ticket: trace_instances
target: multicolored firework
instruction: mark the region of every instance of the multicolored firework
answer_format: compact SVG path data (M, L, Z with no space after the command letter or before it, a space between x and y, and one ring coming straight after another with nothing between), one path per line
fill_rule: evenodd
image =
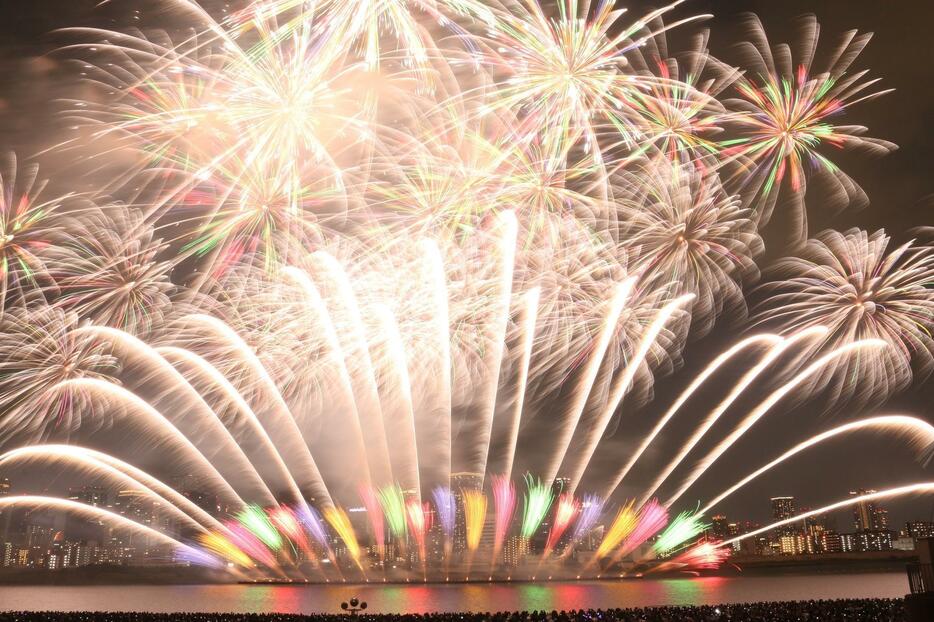
M47 199L39 198L47 182L41 181L37 183L38 167L30 164L23 170L19 170L17 158L13 153L3 157L0 172L0 307L7 309L7 296L12 291L21 296L28 296L30 291L40 289L47 270L44 254L52 245L59 226L54 221L62 202L66 197Z
M641 508L638 515L636 525L628 535L616 553L617 558L627 555L646 542L668 524L668 512L658 501L653 499Z
M617 512L616 516L607 529L596 553L596 558L601 559L611 554L623 540L635 529L637 522L637 514L634 508L634 501L630 501Z
M837 180L839 193L844 200L860 190L821 150L824 144L839 148L859 147L885 154L896 147L890 142L862 136L866 127L834 124L833 119L858 103L878 97L890 91L863 92L879 80L861 82L867 71L848 73L848 69L871 38L871 33L848 32L841 44L831 55L830 65L816 72L812 67L818 42L819 25L813 15L801 19L802 43L800 47L804 52L792 74L793 61L788 45L770 47L761 22L754 16L750 17L751 43L745 43L750 69L735 82L739 98L727 103L738 111L731 119L737 124L740 136L722 141L727 157L736 158L750 183L761 184L761 199L758 211L761 222L768 222L782 183L787 177L790 192L799 198L804 192L807 176L806 165L824 171ZM795 216L797 222L796 241L805 240L807 231L806 212L800 202Z
M110 348L87 335L76 332L80 321L76 313L41 306L34 309L18 308L10 310L0 318L0 391L4 414L1 419L0 438L20 437L28 440L42 438L54 431L70 431L82 425L82 412L86 412L85 392L78 388L61 384L69 380L82 379L113 379L118 369L118 360L110 354Z
M656 571L686 569L695 570L716 570L729 558L729 550L720 546L719 541L704 541L696 544L670 561L661 564L652 570Z
M48 254L55 259L48 269L60 292L58 305L96 323L120 328L137 335L147 335L153 327L164 324L164 313L170 306L170 295L175 288L169 279L175 263L157 260L161 244L153 239L153 228L141 223L138 215L110 209L105 212L94 210L67 219Z
M818 24L805 18L800 56L769 44L757 19L752 22L749 65L735 68L712 56L702 31L685 54L669 54L665 32L692 28L706 16L690 15L665 25L681 1L626 22L620 3L567 0L249 0L221 17L193 0L175 0L147 27L131 32L69 28L61 55L77 61L82 82L66 113L73 132L58 148L74 160L50 187L95 188L90 194L47 193L35 167L5 158L0 179L0 473L38 467L140 496L160 519L146 522L49 493L0 498L0 506L65 511L175 550L180 561L228 570L238 577L334 581L471 579L474 560L492 560L483 578L533 577L546 562L554 576L575 576L583 569L709 570L724 562L731 543L703 542L704 512L750 480L822 440L858 430L898 434L923 461L934 432L928 423L906 415L871 418L814 435L748 475L697 512L681 511L680 499L757 421L790 402L809 400L829 385L833 404L882 402L934 368L934 247L929 240L893 245L885 232L823 232L771 268L753 323L779 332L742 335L709 361L621 465L605 466L619 448L614 422L652 400L654 384L676 371L690 340L746 320L746 292L760 276L764 228L781 198L790 199L796 239L806 240L805 187L814 170L835 182L840 199L861 198L858 186L828 157L826 147L886 152L895 147L837 120L883 92L850 68L870 37L849 32L826 68L814 68ZM702 394L717 403L671 455L655 438ZM662 504L652 497L703 446L713 446ZM209 513L160 478L191 481L218 507ZM592 565L576 566L581 543L603 530ZM713 387L706 382L727 365L746 366L742 377ZM746 408L733 432L714 438L722 414ZM646 470L656 475L631 502L618 497ZM885 490L887 496L931 492L929 483ZM512 473L527 472L520 513ZM159 464L157 478L136 464Z

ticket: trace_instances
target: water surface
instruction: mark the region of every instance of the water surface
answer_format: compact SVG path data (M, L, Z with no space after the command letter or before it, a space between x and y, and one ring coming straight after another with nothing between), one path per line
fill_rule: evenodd
M537 610L735 603L768 600L862 597L901 597L909 590L905 573L860 574L683 578L650 580L557 582L553 583L340 586L332 585L289 586L233 585L165 586L0 586L0 610L85 610L179 612L272 612L295 613L338 612L340 602L355 596L367 601L372 613L398 613L444 611Z

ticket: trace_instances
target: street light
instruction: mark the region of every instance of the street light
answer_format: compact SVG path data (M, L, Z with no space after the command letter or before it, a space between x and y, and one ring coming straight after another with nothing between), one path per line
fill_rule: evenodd
M350 599L349 603L347 602L342 602L340 606L342 610L346 611L352 616L356 615L356 613L367 609L367 605L366 601L360 601L355 597Z

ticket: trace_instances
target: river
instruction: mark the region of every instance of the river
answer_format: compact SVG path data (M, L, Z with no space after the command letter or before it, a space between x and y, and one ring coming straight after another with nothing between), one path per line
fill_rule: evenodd
M0 586L0 610L93 610L171 612L270 612L293 613L338 612L340 602L356 596L369 603L368 613L409 613L439 611L538 610L708 604L779 600L860 597L901 597L909 590L904 572L886 573L717 577L539 583L423 585L375 585L353 586L333 585L273 586L251 585L128 586Z

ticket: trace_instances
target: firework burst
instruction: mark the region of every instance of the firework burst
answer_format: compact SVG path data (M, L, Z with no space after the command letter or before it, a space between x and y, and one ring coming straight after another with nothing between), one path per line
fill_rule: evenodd
M739 98L728 102L739 113L733 117L741 137L723 141L727 156L737 158L748 177L744 184L760 184L761 203L757 208L758 217L763 224L768 222L783 182L787 178L790 192L797 205L793 217L796 226L795 241L803 241L807 235L807 220L802 200L809 168L829 173L829 177L837 181L838 198L843 201L862 190L824 153L826 144L837 148L862 148L883 154L896 147L887 141L862 136L866 127L835 124L835 119L857 104L882 95L890 91L863 93L879 80L862 81L867 71L846 72L871 38L871 34L846 33L823 71L813 69L820 27L813 15L802 18L797 66L788 45L771 48L761 23L754 15L749 22L752 42L745 45L750 68L736 83Z
M890 237L881 230L873 233L853 228L845 232L827 231L808 241L800 255L779 261L774 269L774 275L782 278L761 286L767 297L757 317L758 323L777 326L786 331L822 325L829 329L819 347L830 348L862 339L882 339L889 347L862 352L859 356L840 360L831 374L825 374L822 380L831 382L834 402L849 397L856 401L879 402L911 383L913 363L919 376L929 374L934 364L934 342L930 331L934 312L934 290L929 286L934 278L934 246L913 241L891 248Z
M56 255L51 274L61 291L55 303L96 323L121 328L135 334L145 335L155 326L162 326L164 313L169 307L173 286L169 279L174 266L171 262L156 259L161 249L159 240L153 240L152 227L141 226L139 219L115 205L105 212L84 214L79 218L69 218L66 225L68 235L59 240L52 252Z
M117 362L109 353L109 349L89 335L75 333L80 323L76 314L49 307L39 307L35 309L14 309L3 316L0 334L0 400L2 404L2 437L25 435L29 437L42 437L54 432L68 433L82 424L81 414L88 402L79 388L57 388L63 382L76 379L110 379L118 371Z
M672 296L690 293L696 295L692 305L692 320L695 328L701 335L709 331L718 315L731 306L741 317L746 310L741 284L756 277L758 272L753 259L765 249L749 211L742 208L738 198L729 196L723 188L717 175L697 169L694 165L664 165L622 175L620 183L628 196L620 199L622 228L619 238L635 259L632 269L649 281L675 285Z
M0 313L5 308L8 293L15 292L21 297L36 289L41 284L46 284L47 270L45 254L53 243L53 237L60 229L55 223L55 217L65 197L51 198L42 198L41 194L46 185L46 181L37 181L38 166L31 165L19 170L17 158L14 154L6 154L0 164L0 236Z

